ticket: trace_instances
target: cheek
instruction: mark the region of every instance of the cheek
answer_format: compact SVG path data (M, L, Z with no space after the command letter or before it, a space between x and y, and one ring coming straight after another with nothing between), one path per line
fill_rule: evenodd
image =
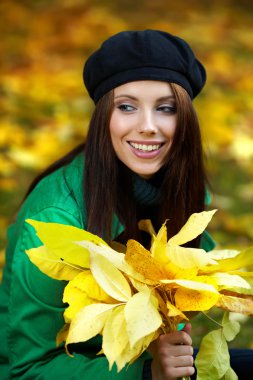
M164 135L166 135L169 139L173 139L174 136L177 128L177 118L176 117L172 119L171 119L169 123L167 122L166 126L164 123L163 132L164 130Z
M112 115L109 127L112 142L116 142L120 140L126 135L128 131L128 127L127 123L124 122L124 120L116 115Z

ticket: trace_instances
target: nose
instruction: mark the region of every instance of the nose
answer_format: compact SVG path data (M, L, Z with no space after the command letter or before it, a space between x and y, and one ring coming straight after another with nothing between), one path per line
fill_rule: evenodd
M139 120L137 129L139 133L144 134L156 134L157 132L157 127L155 121L151 112L143 112Z

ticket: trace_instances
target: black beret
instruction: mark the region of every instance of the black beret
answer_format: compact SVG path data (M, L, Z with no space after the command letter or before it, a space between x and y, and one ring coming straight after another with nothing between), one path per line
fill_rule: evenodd
M112 36L103 43L100 48L91 55L87 60L84 67L83 77L85 85L91 98L96 102L105 94L109 91L118 86L128 82L140 80L152 80L165 81L177 84L181 86L187 91L192 99L200 92L204 85L206 80L206 73L202 64L198 61L188 43L182 39L166 32L155 30L144 30L142 31L124 31Z

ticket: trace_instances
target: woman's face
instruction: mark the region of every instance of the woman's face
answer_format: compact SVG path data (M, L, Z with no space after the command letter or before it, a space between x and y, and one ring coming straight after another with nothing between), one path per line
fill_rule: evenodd
M164 81L140 81L130 82L114 89L114 106L110 122L110 132L112 144L117 156L129 169L146 179L151 178L162 166L172 143L176 127L177 119L175 97L169 84Z

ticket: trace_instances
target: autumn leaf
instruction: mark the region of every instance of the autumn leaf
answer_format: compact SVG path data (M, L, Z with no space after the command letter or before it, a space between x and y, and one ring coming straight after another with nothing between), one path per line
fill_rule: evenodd
M124 309L125 305L121 305L114 309L113 309L106 322L103 331L103 343L102 345L103 351L107 358L109 362L109 368L111 369L113 363L117 361L117 359L128 344L129 340L126 328L126 323L124 315Z
M86 270L77 275L74 279L67 284L64 290L63 298L63 302L69 305L65 310L64 314L65 322L70 323L77 313L84 307L91 304L100 302L107 303L116 303L116 301L107 294L98 284L89 270Z
M32 225L36 230L37 235L47 248L55 255L60 259L64 260L72 264L77 265L83 268L89 268L89 256L88 252L78 246L75 242L82 240L86 240L106 245L106 243L99 237L79 228L71 226L55 223L49 223L37 221L35 220L27 219L26 222Z
M250 247L240 252L232 257L219 260L218 265L205 268L205 272L207 273L218 272L229 272L245 268L247 268L247 270L253 270L253 262L252 258L253 252L253 247Z
M159 328L162 323L161 317L158 311L158 303L157 299L153 296L151 290L147 289L134 295L127 303L125 309L126 328L129 337L130 347L132 347L141 339L150 334L155 332Z
M140 273L136 271L133 267L126 262L124 253L115 251L115 250L108 246L105 246L100 244L96 244L92 242L88 241L79 241L81 242L77 242L77 244L86 249L91 253L95 255L99 255L105 258L118 269L122 272L124 273L131 278L144 283L154 284L154 281L148 280Z
M253 299L248 298L244 298L232 296L224 295L222 294L217 302L216 306L224 310L243 314L251 316L253 316Z
M101 333L106 321L112 310L112 309L121 304L111 304L100 303L96 304L92 304L85 307L78 312L72 322L70 326L69 333L66 341L66 345L73 343L84 342L92 338Z
M127 363L133 363L160 333L175 330L179 322L186 321L199 311L206 312L214 307L253 316L252 273L248 270L253 267L251 255L251 248L241 252L228 250L207 253L203 249L180 247L185 243L202 233L216 210L192 215L179 233L167 241L167 232L165 223L155 235L151 225L145 221L140 226L152 235L152 242L150 252L137 241L130 239L125 247L119 244L114 244L114 249L92 234L88 234L85 240L77 240L85 237L84 232L71 231L70 238L64 236L66 247L61 246L63 241L59 236L59 244L55 243L45 237L45 246L29 253L36 265L40 265L55 276L69 276L70 280L64 291L63 302L68 303L64 316L67 326L57 337L58 342L66 338L66 351L69 344L85 341L100 333L103 337L102 350L108 359L110 369L115 363L119 372ZM219 380L218 376L226 378L235 376L229 365L229 358L226 340L233 340L239 330L238 322L230 321L225 312L221 328L209 334L203 342L204 349L198 354L199 378L204 378L204 368L208 362L210 380ZM80 259L82 252L86 261L90 268L80 272ZM46 258L55 260L54 265L49 266L37 258L38 254ZM66 226L57 225L57 237L66 232ZM38 229L47 235L47 227L41 224ZM74 258L68 257L74 245ZM68 267L76 269L73 273ZM59 254L64 260L59 260Z
M195 213L191 215L186 224L182 227L180 231L169 240L169 243L175 245L182 245L194 239L202 233L205 229L212 218L214 214L217 210L214 210L210 211L204 211L200 213Z
M127 245L127 250L125 256L125 260L136 272L141 274L145 278L153 281L157 281L163 278L166 278L166 274L162 267L151 255L149 251L144 248L141 244L134 240L128 240Z
M90 253L90 267L92 274L97 282L106 293L118 301L127 302L130 297L132 296L131 289L128 282L121 272L114 266L105 257L97 255L93 253Z
M204 267L208 265L216 265L217 263L216 261L208 256L204 250L195 248L186 248L175 245L172 245L168 243L166 251L167 256L172 263L182 269L187 269L187 270L196 268L197 269Z
M69 262L62 261L54 254L48 250L46 246L39 246L41 247L31 249L26 251L26 253L33 264L34 264L45 274L57 280L61 280L70 281L82 271L80 267L67 263Z

